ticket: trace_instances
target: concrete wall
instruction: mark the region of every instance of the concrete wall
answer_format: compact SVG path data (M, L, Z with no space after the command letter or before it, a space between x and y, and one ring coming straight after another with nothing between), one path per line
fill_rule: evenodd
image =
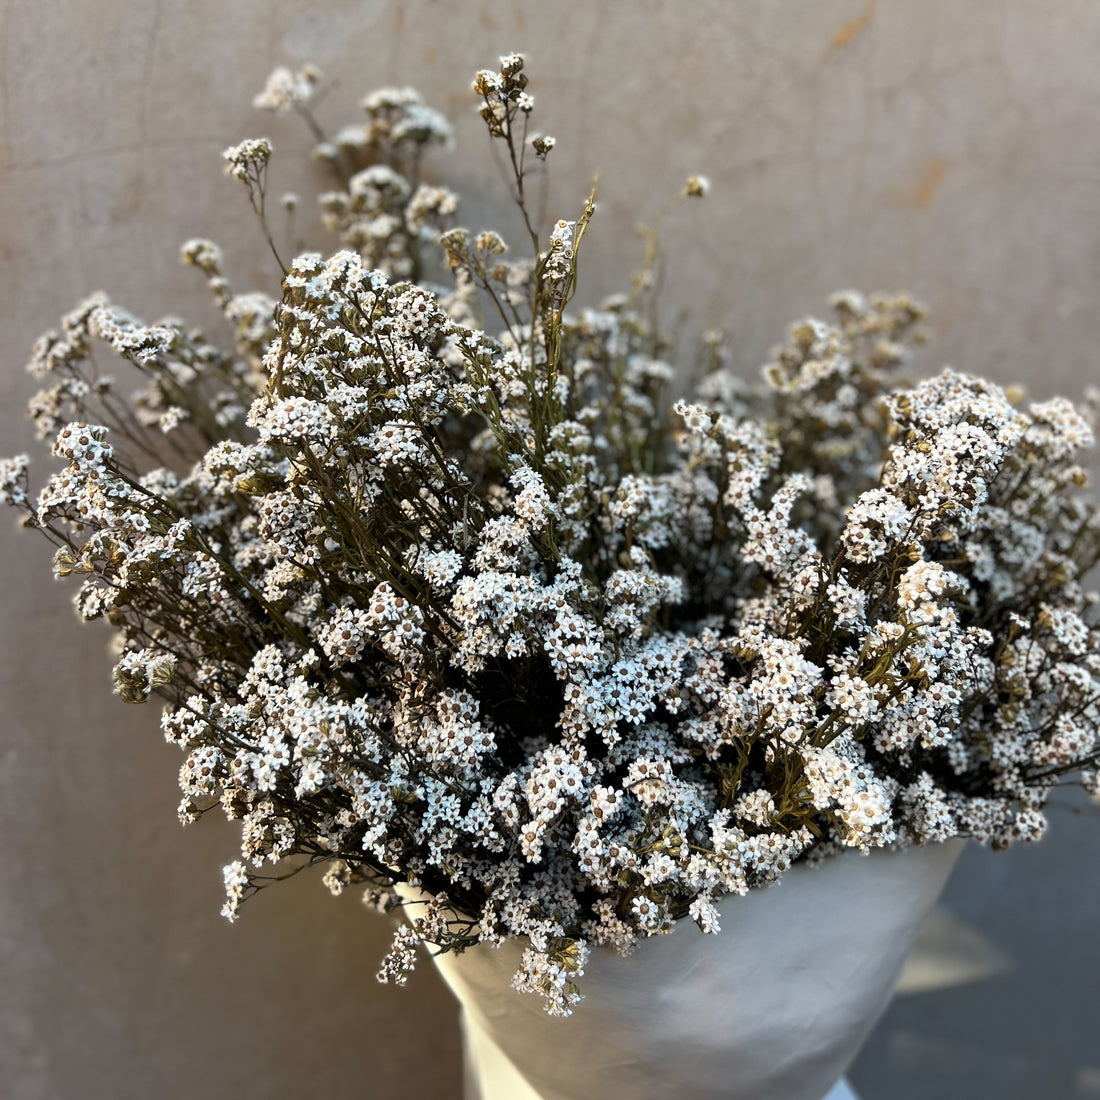
M34 385L20 371L34 337L96 286L148 319L169 311L210 319L196 275L177 266L177 243L196 234L215 237L231 253L237 285L270 285L272 269L238 188L220 172L219 151L246 136L269 133L279 152L272 188L294 188L307 138L291 121L255 116L249 102L274 64L316 60L338 83L319 111L326 123L344 122L361 93L385 82L413 83L458 120L458 150L435 163L469 197L462 217L475 229L508 214L467 89L471 73L512 48L527 52L541 128L557 136L546 214L573 217L598 170L602 206L592 231L582 298L616 289L641 257L633 223L652 219L690 171L711 177L713 197L676 213L665 228L667 315L687 310L686 332L720 324L736 335L744 370L755 368L790 318L816 309L836 287L908 288L932 306L937 360L1072 397L1097 378L1093 306L1100 269L1098 146L1100 7L1086 0L903 4L900 0L692 0L622 4L359 0L190 0L11 0L0 6L0 452L32 449L20 410ZM77 626L64 590L51 584L45 545L2 524L0 771L0 1094L18 1099L380 1097L416 1075L406 1095L458 1096L458 1054L452 1007L429 972L404 992L373 984L387 923L301 879L259 896L234 927L221 920L220 868L236 851L232 831L207 821L185 833L174 822L176 751L160 742L154 711L125 707L109 695L105 634ZM1100 1050L1096 1049L1098 889L1089 839L1096 837L1096 807L1069 799L1040 849L1003 857L970 852L947 903L1009 961L1005 974L967 989L909 999L880 1028L856 1074L866 1097L920 1095L921 1080L944 1096L1100 1096Z

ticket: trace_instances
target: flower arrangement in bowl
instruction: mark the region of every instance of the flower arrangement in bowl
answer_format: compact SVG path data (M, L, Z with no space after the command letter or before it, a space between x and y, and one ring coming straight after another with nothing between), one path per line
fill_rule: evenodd
M55 545L54 571L78 579L77 612L117 628L116 692L126 701L164 700L163 733L183 749L181 820L218 808L242 823L242 858L225 869L229 918L248 895L291 872L322 863L333 892L358 884L384 910L412 886L426 900L398 933L378 976L403 983L420 941L446 953L515 939L524 948L512 982L561 1016L578 1005L592 948L625 952L687 920L717 934L720 899L774 883L796 863L820 862L848 849L905 848L967 837L998 846L1042 836L1046 794L1069 775L1097 791L1100 633L1082 576L1100 557L1100 516L1078 456L1092 442L1091 413L1060 399L1028 407L990 382L951 371L912 385L898 375L921 336L922 307L905 295L836 294L829 319L795 322L755 386L737 377L720 334L707 334L690 395L671 401L676 374L652 317L646 275L600 307L572 310L581 245L597 211L593 196L544 235L531 210L528 185L555 143L529 129L534 103L520 54L474 78L486 129L507 163L526 238L516 254L498 233L453 228L457 196L420 178L427 153L450 140L449 124L409 89L382 89L363 100L366 120L326 137L309 109L320 72L276 70L256 105L306 117L334 186L319 196L322 220L342 249L284 257L268 218L269 141L249 140L225 152L229 173L244 185L280 269L275 294L234 292L213 242L188 241L182 257L203 274L234 335L226 348L171 318L147 326L97 293L36 344L29 370L45 382L29 412L63 466L32 496L25 455L0 463L0 493ZM104 343L143 375L144 388L128 399L94 366L95 345ZM691 177L682 195L704 197L707 181Z

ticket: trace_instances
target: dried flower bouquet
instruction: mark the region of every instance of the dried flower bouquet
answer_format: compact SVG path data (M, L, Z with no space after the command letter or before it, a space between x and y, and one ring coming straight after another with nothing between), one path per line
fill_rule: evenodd
M1000 846L1041 836L1049 789L1074 773L1097 791L1100 635L1081 577L1100 557L1100 520L1077 455L1092 442L1091 415L1060 399L1023 408L994 384L951 371L911 386L895 376L920 334L921 308L906 296L835 295L831 319L796 322L756 387L739 380L719 336L707 337L697 391L668 410L663 396L675 374L647 310L645 279L598 309L568 310L594 201L542 237L526 189L555 142L528 132L533 103L519 54L473 83L492 140L504 154L528 240L515 259L498 233L451 228L457 197L420 179L424 154L451 139L448 123L409 89L383 89L364 99L365 121L325 137L309 107L321 74L276 70L256 105L306 117L336 186L319 196L322 219L343 249L282 260L265 209L270 142L251 139L226 152L230 173L244 184L282 273L277 295L233 292L214 243L189 241L182 258L199 269L236 335L227 349L172 319L147 326L97 293L36 344L29 370L46 383L29 412L64 466L32 497L25 455L0 463L0 493L56 545L55 572L78 577L77 611L118 628L115 690L127 702L164 699L163 732L184 750L182 820L218 807L242 823L242 860L226 867L227 915L264 883L318 863L334 893L358 883L380 908L395 904L394 883L413 883L433 898L397 935L379 977L402 983L420 940L445 950L521 937L529 946L514 986L542 995L551 1013L569 1013L591 944L621 950L685 917L717 933L716 899L771 883L794 863L851 848L926 844L961 835ZM94 366L95 345L104 344L143 373L145 387L129 400ZM440 253L455 278L446 290L428 278ZM705 195L705 180L690 179L683 194Z

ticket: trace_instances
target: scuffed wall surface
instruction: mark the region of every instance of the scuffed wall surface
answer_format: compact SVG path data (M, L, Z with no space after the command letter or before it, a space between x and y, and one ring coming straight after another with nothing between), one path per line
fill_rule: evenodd
M665 314L689 335L718 324L735 335L743 369L753 370L793 316L815 310L836 287L908 288L932 306L936 341L928 359L1028 383L1035 395L1078 394L1097 378L1092 305L1100 272L1096 48L1100 43L1100 8L1086 0L975 5L817 0L606 4L371 0L153 2L149 0L10 0L0 6L0 290L2 453L33 448L21 409L33 386L20 370L35 336L94 287L149 319L170 311L212 323L199 278L176 262L179 241L209 235L227 249L236 286L271 285L271 262L238 188L221 173L219 151L246 136L269 133L278 148L272 190L302 188L307 135L294 121L255 115L249 102L274 64L317 60L336 84L319 111L324 123L342 124L363 92L383 82L413 83L458 121L458 148L433 163L467 198L461 218L474 229L511 216L467 90L471 73L511 48L527 52L539 127L558 137L545 199L547 218L574 217L597 171L601 196L580 293L589 301L620 287L642 257L634 223L653 220L690 171L709 175L714 193L666 221ZM64 589L51 583L43 546L3 525L0 820L6 850L0 887L0 1071L4 1095L23 1100L326 1096L326 1100L382 1096L416 1075L408 1095L458 1096L458 1048L452 1006L428 969L403 992L373 984L387 923L303 878L257 897L234 927L221 920L220 866L235 854L233 831L209 821L183 832L175 822L177 751L160 743L152 710L126 707L109 695L105 633L77 626ZM947 1096L958 1064L1016 1066L1021 1096L1100 1096L1100 1057L1081 1022L1099 1005L1097 946L1080 914L1098 911L1097 876L1077 873L1096 808L1068 801L1040 850L1000 857L972 852L947 901L1013 955L1009 975L938 997L956 1035L952 1048L913 997L880 1029L856 1077L870 1100L886 1080L896 1098L921 1065L941 1059Z

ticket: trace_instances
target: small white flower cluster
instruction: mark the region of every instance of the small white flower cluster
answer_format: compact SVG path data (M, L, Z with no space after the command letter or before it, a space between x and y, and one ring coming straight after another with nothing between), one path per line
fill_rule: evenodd
M528 79L525 69L525 59L522 54L514 53L500 57L498 70L486 69L477 71L472 86L473 92L482 99L481 114L492 136L510 139L510 132L517 115L529 116L534 109L534 97L527 91Z
M262 176L273 153L273 148L269 140L265 138L247 139L236 145L228 148L223 153L223 159L227 162L226 172L242 182L254 181Z
M361 102L368 121L342 129L333 139L320 142L314 154L335 169L342 185L319 195L322 223L347 246L357 251L368 266L395 277L419 280L425 267L422 252L432 246L457 210L457 197L451 190L422 181L422 158L433 146L448 146L453 139L452 128L443 116L425 105L418 92L410 88L389 88L374 92Z
M22 507L28 503L28 471L30 459L28 455L22 454L8 459L0 459L0 500L7 504Z
M165 697L164 734L183 749L181 820L217 806L242 824L242 859L225 870L230 918L272 861L330 862L326 882L335 893L361 883L375 905L406 881L433 898L396 939L379 977L404 982L420 940L449 949L522 937L527 945L514 987L541 995L552 1013L569 1013L592 945L623 951L685 917L716 934L718 898L772 883L796 861L838 850L972 837L1000 846L1042 835L1044 797L1059 777L1078 769L1094 788L1100 756L1100 628L1081 577L1100 557L1100 520L1077 456L1092 440L1088 419L1062 400L1018 410L995 385L950 371L911 387L893 377L919 335L920 308L906 297L836 296L833 321L799 321L752 388L720 364L667 415L662 394L673 374L655 335L623 298L575 314L565 311L586 219L562 220L527 260L507 260L500 235L450 230L441 241L459 288L446 296L408 278L428 237L404 166L445 132L413 92L391 89L368 98L369 133L338 147L375 156L324 209L395 222L349 241L351 220L331 224L355 250L303 254L288 265L279 301L231 292L211 242L188 241L183 258L204 273L237 338L222 352L176 322L146 327L96 296L37 344L30 369L50 383L31 408L64 465L32 499L23 456L0 463L0 495L55 540L57 575L81 578L76 604L83 619L105 616L121 633L115 688L125 701ZM510 142L512 121L531 110L521 56L511 54L475 82L491 133ZM148 385L125 417L87 364L98 339L144 371ZM274 111L297 102L297 78L276 75L260 98ZM499 335L472 322L478 294L500 306ZM262 155L246 142L232 162L251 166Z
M256 109L267 110L276 113L285 113L299 108L311 99L322 75L318 67L312 64L307 64L300 70L295 72L286 67L277 67L268 77L263 90L253 98L253 105Z
M563 280L569 276L574 255L573 247L574 221L559 220L549 235L549 249L543 265L543 276L547 281L554 282Z

